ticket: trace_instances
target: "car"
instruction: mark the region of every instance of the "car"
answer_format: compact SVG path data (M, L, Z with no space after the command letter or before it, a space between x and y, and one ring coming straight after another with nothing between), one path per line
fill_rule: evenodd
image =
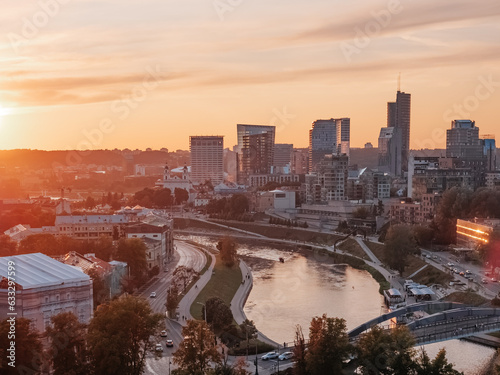
M427 260L428 259L431 259L431 255L426 255Z
M173 347L173 340L169 339L167 340L166 341L166 346L169 347Z
M467 275L471 274L471 271L470 270L466 270L465 273Z
M285 360L291 359L293 357L293 353L291 352L285 352L280 355L279 354L278 360L282 361Z
M463 272L459 272L460 277L461 276L465 276L465 273Z
M270 352L268 353L267 353L261 357L261 360L266 360L275 359L279 357L279 354L275 352Z
M491 279L492 282L496 282L497 281L493 276Z
M448 261L447 266L450 268L454 267L454 263L450 262L449 263Z
M484 284L487 284L488 282L489 281L485 278L484 278L480 281Z
M166 330L162 330L160 334L161 337L167 337L168 334Z
M163 348L162 344L158 343L157 343L155 347L155 351L159 352L163 352Z
M156 292L151 292L150 297L151 298L156 298Z

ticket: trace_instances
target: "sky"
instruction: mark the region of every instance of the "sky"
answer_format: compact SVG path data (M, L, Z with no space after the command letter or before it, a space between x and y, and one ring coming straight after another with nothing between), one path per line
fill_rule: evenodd
M0 149L77 149L150 148L189 149L189 135L224 135L226 148L236 144L236 124L268 124L277 126L276 143L292 143L297 147L307 147L310 124L317 119L351 117L351 147L363 147L367 141L376 146L380 128L386 125L386 102L395 100L399 74L401 90L412 94L411 148L445 148L446 131L453 119L473 119L483 135L500 133L498 123L500 89L500 2L496 0L356 0L43 0L33 1L19 0L3 4L0 20Z

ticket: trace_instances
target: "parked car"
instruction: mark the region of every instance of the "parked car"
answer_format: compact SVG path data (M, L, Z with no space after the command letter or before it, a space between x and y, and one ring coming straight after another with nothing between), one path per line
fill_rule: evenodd
M487 284L488 282L489 281L485 278L484 278L480 281L484 284Z
M159 352L163 352L163 347L159 342L157 345L156 343L155 350L155 351Z
M151 292L150 297L151 298L156 298L156 292Z
M173 347L173 340L169 339L167 340L166 341L166 346L169 347Z
M279 357L279 354L275 352L270 352L268 353L267 353L261 357L261 360L266 360L275 359Z
M285 352L280 355L279 354L278 360L282 361L285 360L291 359L293 357L293 353L291 352Z
M161 337L167 337L168 334L166 330L162 330L160 334Z

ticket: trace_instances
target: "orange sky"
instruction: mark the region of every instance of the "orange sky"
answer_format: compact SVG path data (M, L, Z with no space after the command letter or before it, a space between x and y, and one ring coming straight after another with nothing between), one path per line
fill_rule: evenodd
M475 120L481 134L493 134L499 129L497 117L500 94L500 3L496 0L469 1L359 0L355 2L344 0L243 0L239 1L217 0L42 0L30 3L8 2L0 15L0 139L0 149L25 148L51 149L100 148L151 148L188 149L188 135L225 134L225 145L230 147L236 143L236 123L277 125L277 142L307 146L309 125L318 118L351 117L351 146L362 147L366 141L376 145L380 127L386 125L386 102L395 100L398 72L402 75L401 89L412 94L411 148L445 147L445 132L452 119L469 118Z

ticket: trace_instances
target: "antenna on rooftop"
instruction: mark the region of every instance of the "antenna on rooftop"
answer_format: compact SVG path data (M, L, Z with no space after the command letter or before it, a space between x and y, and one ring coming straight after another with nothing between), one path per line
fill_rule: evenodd
M398 92L402 91L401 90L401 72L399 72L398 79Z

